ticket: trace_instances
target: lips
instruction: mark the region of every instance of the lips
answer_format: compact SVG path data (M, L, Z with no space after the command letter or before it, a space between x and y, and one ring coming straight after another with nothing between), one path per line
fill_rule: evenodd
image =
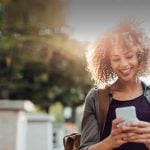
M122 69L121 68L120 73L124 75L129 75L130 71L131 73L131 68L126 68L128 69Z

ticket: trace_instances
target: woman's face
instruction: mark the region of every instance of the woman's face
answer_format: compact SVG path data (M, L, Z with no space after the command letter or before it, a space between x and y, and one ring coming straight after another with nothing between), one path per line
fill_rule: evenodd
M112 66L113 71L117 74L118 78L124 81L129 81L135 78L137 74L139 68L139 64L136 52L134 51L128 50L116 49L112 49L109 54L110 58L111 68Z

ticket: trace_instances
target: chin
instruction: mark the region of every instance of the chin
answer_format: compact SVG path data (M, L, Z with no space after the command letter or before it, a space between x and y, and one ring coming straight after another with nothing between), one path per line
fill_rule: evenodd
M135 79L131 78L127 79L121 78L122 81L127 82L133 81Z
M123 76L118 76L119 79L126 82L131 81L133 81L135 79L135 75L130 75L125 77Z

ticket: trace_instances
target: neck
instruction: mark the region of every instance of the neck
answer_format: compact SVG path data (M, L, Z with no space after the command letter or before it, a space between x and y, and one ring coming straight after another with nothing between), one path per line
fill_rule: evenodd
M137 77L136 79L129 81L123 81L118 79L116 83L117 86L120 91L125 91L132 92L133 90L141 87L141 82Z

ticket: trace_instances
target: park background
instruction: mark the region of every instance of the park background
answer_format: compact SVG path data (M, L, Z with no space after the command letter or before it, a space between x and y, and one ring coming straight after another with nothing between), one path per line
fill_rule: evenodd
M86 62L85 55L86 51L98 36L108 28L125 18L135 18L140 21L148 34L150 34L150 20L147 15L150 14L150 0L123 0L73 0L0 0L0 83L0 99L13 101L20 100L24 101L29 100L34 104L34 110L28 114L41 115L46 114L51 118L50 120L52 127L52 139L53 145L52 149L62 150L62 138L63 136L72 132L80 132L80 127L84 100L86 95L94 83L86 69ZM150 82L150 78L142 78L148 85Z

